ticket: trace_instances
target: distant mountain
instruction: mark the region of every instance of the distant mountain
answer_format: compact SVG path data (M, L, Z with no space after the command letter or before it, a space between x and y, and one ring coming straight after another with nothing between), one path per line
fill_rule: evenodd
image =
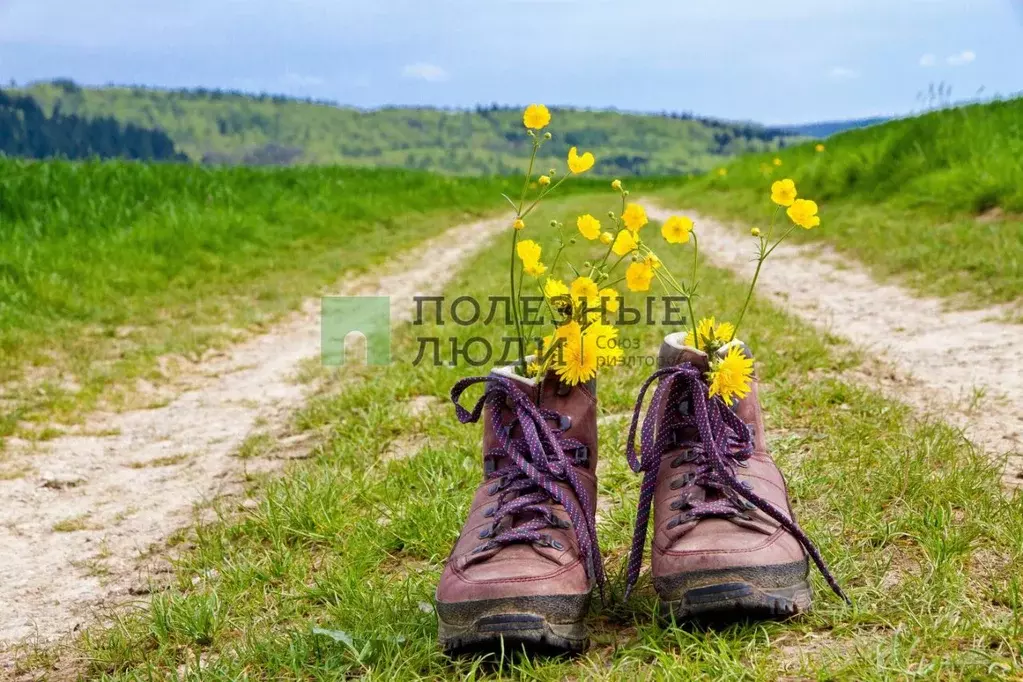
M67 81L33 84L20 91L36 99L45 111L92 117L112 117L123 123L163 130L190 159L210 163L241 164L333 164L407 167L461 174L500 174L520 172L530 143L522 128L520 108L488 106L465 112L424 108L388 108L366 111L324 102L211 90L164 90L135 87L84 88ZM712 169L743 153L776 150L802 139L793 133L748 123L726 122L679 113L657 115L552 108L554 140L545 145L537 167L561 167L570 145L596 154L596 175L650 175L695 173Z
M187 158L176 151L173 141L163 132L144 128L131 123L123 124L110 117L89 118L73 114L65 115L58 106L46 113L32 97L0 91L0 154L4 155L39 159L56 157L78 159L98 157L149 160L182 161Z
M787 134L818 138L824 138L848 130L862 128L891 121L891 117L873 117L849 120L818 122L775 127L779 131Z

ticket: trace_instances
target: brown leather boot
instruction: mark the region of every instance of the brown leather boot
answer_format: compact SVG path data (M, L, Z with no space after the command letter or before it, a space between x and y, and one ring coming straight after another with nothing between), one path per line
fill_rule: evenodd
M705 374L710 367L707 354L683 345L684 334L667 336L659 354L659 368L645 383L639 396L629 436L628 453L633 470L645 472L628 574L628 590L635 584L641 565L651 502L654 508L654 531L652 545L652 572L654 587L661 601L661 614L679 619L731 620L790 616L810 609L809 559L813 559L836 594L846 599L821 559L819 552L794 520L783 476L767 451L756 377L748 396L729 407L721 400L709 398ZM643 397L653 381L659 381L641 431L642 458L637 458L634 445ZM737 341L747 356L753 357L742 343ZM729 347L717 351L723 356Z
M448 560L436 592L440 644L449 653L468 649L520 647L576 652L586 647L585 620L593 587L604 578L594 526L597 452L596 401L593 385L567 387L550 375L540 386L503 367L488 376L460 380L451 391L458 418L464 424L484 418L484 478L477 489L466 522ZM474 383L486 383L486 391L470 414L457 402L463 391Z

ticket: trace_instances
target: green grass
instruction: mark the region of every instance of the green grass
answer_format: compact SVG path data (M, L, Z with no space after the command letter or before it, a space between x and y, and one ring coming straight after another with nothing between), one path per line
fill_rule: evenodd
M715 215L763 225L770 218L768 190L773 179L794 178L802 197L816 199L821 206L822 227L809 232L797 231L796 239L827 241L871 266L879 275L900 277L918 291L947 296L959 294L976 305L1013 301L1023 294L1023 111L1022 99L951 109L841 134L826 141L826 152L816 153L812 143L790 148L778 154L747 156L729 166L727 176L710 175L663 194L667 200ZM775 156L783 161L780 168L770 163Z
M295 417L296 429L323 431L327 438L310 459L292 464L282 478L266 481L256 492L260 507L240 514L226 508L221 521L195 528L194 548L181 555L172 588L153 597L147 611L124 614L112 627L87 631L78 644L85 675L113 680L184 679L652 679L945 679L1018 677L1023 669L1023 601L1019 578L1023 564L1023 499L1000 494L998 466L979 457L956 431L938 423L917 420L906 407L843 380L843 370L858 362L849 348L759 301L743 326L760 362L771 442L790 484L796 514L855 603L847 608L815 577L815 610L789 623L742 624L709 631L661 626L653 620L654 591L646 577L629 603L620 598L639 485L622 455L628 422L608 419L600 426L600 497L612 502L598 529L611 583L607 604L595 604L591 617L593 645L580 659L446 660L437 649L432 593L481 474L480 430L458 424L449 405L413 417L405 405L418 395L444 398L455 379L485 370L461 367L411 366L417 335L500 338L505 328L405 326L396 333L393 366L353 368ZM507 244L498 244L467 265L447 293L485 296L503 292ZM599 395L603 414L628 413L645 370L633 367L606 372L600 379ZM744 291L726 272L706 268L700 310L731 310ZM664 328L635 326L622 332L654 354ZM390 445L412 432L422 435L422 448L408 458L386 457ZM579 209L562 205L566 219Z
M530 145L522 127L521 108L454 111L425 108L390 108L368 110L275 97L204 91L170 91L131 87L80 88L66 83L38 83L19 91L35 98L48 114L58 105L61 112L90 118L111 116L119 121L166 131L180 151L197 161L273 164L342 164L364 166L398 166L466 175L516 173ZM607 111L554 110L554 138L541 155L541 168L563 161L570 145L594 151L598 160L594 172L603 175L650 175L694 172L714 168L735 154L772 149L799 138L752 124Z
M512 186L502 179L459 179L412 171L329 169L213 169L190 166L107 163L25 162L0 159L0 386L6 386L0 406L0 437L15 430L19 422L76 414L101 398L126 399L113 394L136 379L159 381L164 377L156 358L173 354L188 363L246 330L259 330L316 292L468 217L499 208L493 197Z

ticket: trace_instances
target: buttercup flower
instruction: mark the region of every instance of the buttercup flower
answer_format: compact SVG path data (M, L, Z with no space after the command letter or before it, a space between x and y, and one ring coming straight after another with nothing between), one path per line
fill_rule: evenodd
M545 187L549 186L551 182L551 178L546 175L542 175L538 178L538 182L541 187Z
M654 253L649 253L646 257L643 262L651 268L656 269L661 267L662 263L658 257Z
M640 204L631 203L626 206L622 216L622 220L626 227L636 235L642 227L648 223L648 219L644 208Z
M599 237L600 242L605 245L610 245L614 239L613 235L609 232L602 232Z
M591 278L584 276L580 276L573 281L570 287L571 293L574 299L581 302L593 302L599 297L599 291L597 285Z
M675 244L680 244L688 242L690 238L690 234L693 228L693 221L687 217L677 216L671 216L664 223L661 230L662 235L667 242Z
M755 227L751 228L751 235L755 237L759 237L761 235L761 231L758 227Z
M525 222L521 219L519 218L514 221L513 225L514 229L519 230L521 230L525 228Z
M569 288L562 280L548 277L544 286L544 294L548 299L552 299L569 295Z
M578 156L577 147L572 146L569 151L567 162L572 173L577 174L584 173L593 167L595 160L593 154L589 152L584 153L582 156Z
M776 166L780 166L782 165L782 161L781 159L777 157L773 159L773 165Z
M611 184L612 188L617 191L621 191L622 189L622 184L620 180L618 179L614 179Z
M783 179L773 183L771 187L771 200L776 204L785 207L791 206L795 200L797 195L797 191L794 181L790 179Z
M539 260L542 254L542 247L533 240L524 240L519 242L516 247L517 254L524 264Z
M524 271L531 276L538 277L542 275L547 269L545 265L538 261L524 262Z
M577 227L579 231L586 239L591 240L597 239L600 235L600 222L590 214L585 214L577 218Z
M819 153L825 151L825 145L823 144L818 143L815 147L815 151Z
M619 231L611 250L618 256L624 256L637 249L638 244L632 233L628 229Z
M551 117L548 108L541 104L530 104L525 110L523 116L523 122L525 127L536 130L542 129L550 123Z
M604 288L599 291L599 296L603 305L607 311L613 313L618 311L620 306L620 295L614 288Z
M736 398L740 399L744 398L749 394L753 370L753 360L746 357L739 345L732 345L723 359L717 360L713 363L708 378L710 383L709 396L720 396L727 405L731 406Z
M653 268L645 262L632 262L626 272L626 284L630 291L636 292L640 292L649 290L654 274Z
M818 207L814 201L802 199L797 199L787 210L786 212L790 219L797 225L807 230L820 225L820 219L817 215Z
M727 176L728 172L728 168L719 168L717 172L718 175L722 177Z

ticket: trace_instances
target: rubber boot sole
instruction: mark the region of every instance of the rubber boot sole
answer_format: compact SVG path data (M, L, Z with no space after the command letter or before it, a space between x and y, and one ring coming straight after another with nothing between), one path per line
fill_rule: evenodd
M581 652L586 648L588 640L585 618L588 611L590 594L506 598L446 603L436 602L438 618L438 637L441 648L449 655L486 651L510 653L524 648L531 653L572 654Z
M792 617L809 610L812 602L812 589L807 578L809 565L804 561L775 566L749 567L683 573L654 579L655 588L660 598L661 616L679 621L695 620L713 622L732 622L748 620L782 619Z

